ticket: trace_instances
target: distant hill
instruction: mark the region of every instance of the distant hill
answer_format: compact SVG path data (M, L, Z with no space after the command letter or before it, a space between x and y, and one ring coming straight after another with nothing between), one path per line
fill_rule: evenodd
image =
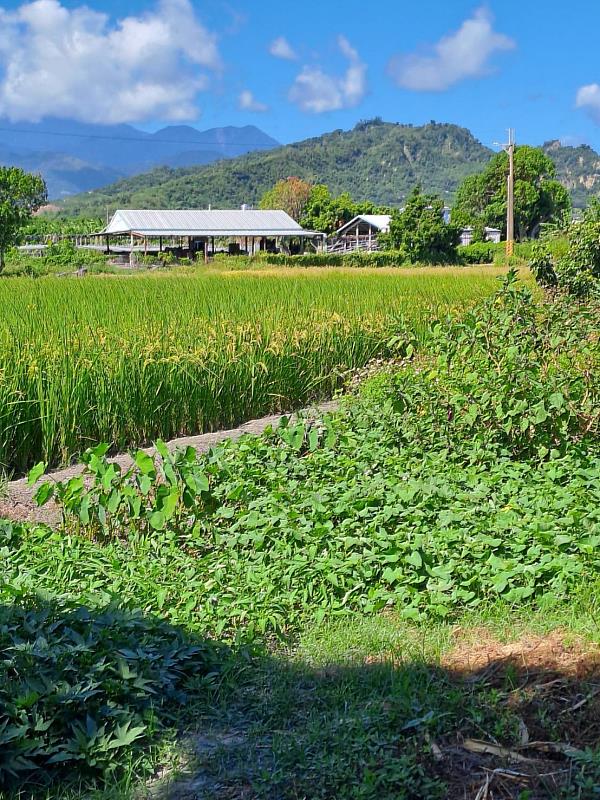
M55 199L101 187L125 177L142 173L159 166L184 167L207 164L225 158L231 158L256 150L267 150L278 146L278 142L254 126L217 128L201 131L189 126L170 126L151 134L128 125L93 125L57 119L44 120L38 123L12 123L0 117L0 163L20 166L27 170L41 173L47 181L50 199Z
M600 196L600 155L587 145L581 145L576 147L564 146L558 141L551 141L544 144L543 149L555 162L559 179L569 189L575 206L580 208L586 206L590 198Z
M421 127L373 121L358 124L352 131L337 131L315 138L263 152L255 152L230 160L188 168L161 168L120 181L93 192L68 199L63 206L68 213L105 214L107 208L127 207L134 208L237 207L244 203L257 204L262 194L278 180L293 175L314 182L327 184L334 193L349 192L356 200L368 199L383 205L400 205L414 186L420 184L424 190L439 194L451 201L456 188L465 177L483 169L493 152L484 146L466 129L454 125L433 123ZM566 147L553 140L542 147L556 162L558 177L570 191L576 206L585 206L591 196L600 195L600 156L588 146Z
M340 130L298 143L201 167L177 169L158 169L114 184L87 195L71 198L65 202L65 209L72 213L96 214L119 207L163 208L208 207L237 207L244 203L257 204L264 191L278 180L293 175L313 182L326 183L334 193L349 191L356 199L369 199L384 205L400 205L414 186L420 183L425 190L436 192L450 199L464 177L482 169L493 152L481 144L468 130L454 125L433 123L420 127L375 121L358 124L353 130L346 132Z

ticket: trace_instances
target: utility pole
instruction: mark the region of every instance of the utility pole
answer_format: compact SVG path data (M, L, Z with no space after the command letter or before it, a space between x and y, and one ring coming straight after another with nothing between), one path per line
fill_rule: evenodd
M503 145L503 149L508 153L509 159L509 168L507 198L507 233L506 252L508 257L512 256L514 252L515 230L514 199L515 177L514 164L515 146L515 133L514 129L509 129L509 139L508 144Z

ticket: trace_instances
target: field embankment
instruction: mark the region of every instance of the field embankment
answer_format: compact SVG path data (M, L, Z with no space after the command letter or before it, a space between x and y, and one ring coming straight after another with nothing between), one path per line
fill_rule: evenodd
M502 269L478 268L401 270L289 270L260 272L87 277L80 280L64 278L4 279L0 287L0 468L20 472L41 459L53 465L63 464L96 441L107 441L120 450L158 438L167 439L231 426L268 413L293 409L333 395L348 370L360 368L375 357L395 357L412 338L419 338L433 318L468 306L493 292Z

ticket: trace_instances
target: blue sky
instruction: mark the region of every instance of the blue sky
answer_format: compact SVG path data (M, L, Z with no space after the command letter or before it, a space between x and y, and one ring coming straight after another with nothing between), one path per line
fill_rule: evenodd
M273 0L157 0L89 0L87 7L75 0L0 1L0 114L18 121L33 121L47 115L93 122L127 122L151 129L165 123L190 123L202 127L255 124L285 143L335 129L352 127L358 120L379 116L386 120L418 124L432 120L464 124L487 146L503 138L507 126L516 127L519 142L540 143L551 138L600 147L600 60L597 55L600 4L574 0L568 4L537 0L476 2L425 0L409 3L396 0L330 2L311 0L290 3Z

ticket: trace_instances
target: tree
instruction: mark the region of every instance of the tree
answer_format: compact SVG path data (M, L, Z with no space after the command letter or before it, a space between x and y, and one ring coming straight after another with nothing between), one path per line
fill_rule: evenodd
M410 196L403 211L397 211L392 215L388 243L395 249L401 250L409 263L450 263L456 260L457 248L460 241L460 230L455 224L445 224L443 215L444 201L435 195L423 194L420 188L416 188Z
M32 214L47 202L47 186L41 177L28 173L17 167L0 167L0 273L3 269L6 250L20 241L20 236L23 228L31 218Z
M334 198L327 185L319 184L312 187L311 193L304 210L303 216L301 221L303 226L307 229L331 234L355 217L360 214L388 213L387 211L379 208L371 201L355 202L347 191Z
M542 150L528 146L516 147L515 156L515 229L519 240L538 237L541 224L556 222L571 211L571 202L568 190L555 180L556 170L554 163ZM466 178L458 189L452 215L453 221L462 226L484 225L498 228L506 234L508 154L502 151L493 157L483 172Z
M273 209L282 210L289 214L295 221L299 222L301 218L311 193L312 187L309 183L297 177L288 177L287 179L278 181L273 187L264 194L260 202L260 209Z

